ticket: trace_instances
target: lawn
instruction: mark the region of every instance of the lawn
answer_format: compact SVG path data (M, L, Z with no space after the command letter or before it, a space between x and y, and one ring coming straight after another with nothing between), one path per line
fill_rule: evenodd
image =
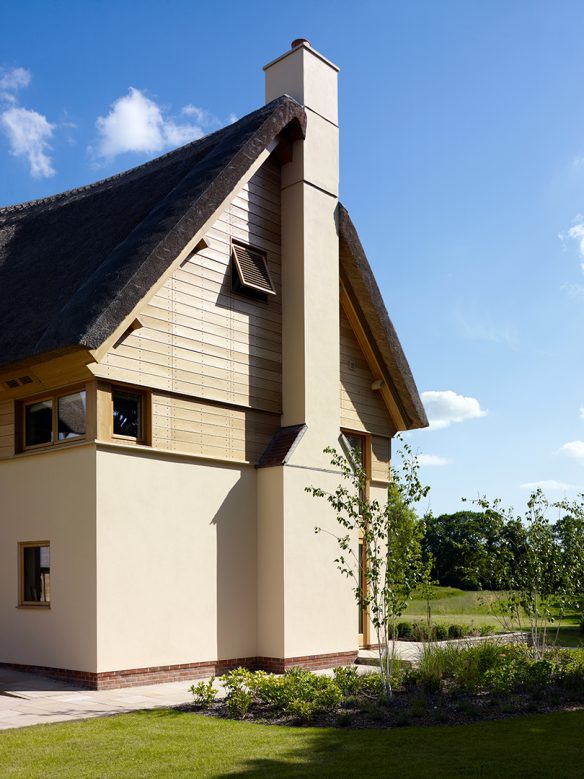
M433 587L433 599L430 601L432 621L440 623L461 623L478 626L486 624L493 625L497 631L502 630L502 624L492 612L493 605L500 593L489 591L466 591L449 587ZM581 646L582 638L578 627L581 615L575 614L569 614L562 620L558 644L565 646ZM426 618L427 610L427 601L421 597L413 599L404 615L404 619L421 619ZM555 637L557 623L550 623L551 637ZM523 627L527 628L527 621L524 621Z
M169 710L158 710L65 724L40 726L0 733L0 772L3 778L98 777L103 778L160 777L282 777L343 777L378 777L387 776L444 778L463 777L582 777L582 734L584 730L584 711L548 714L461 726L360 731L270 726L222 720Z

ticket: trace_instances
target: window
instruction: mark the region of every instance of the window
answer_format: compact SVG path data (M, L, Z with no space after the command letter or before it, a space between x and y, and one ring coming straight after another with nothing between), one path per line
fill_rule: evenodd
M364 470L366 469L365 448L365 444L366 440L364 436L358 434L347 432L343 432L341 435L341 440L348 458L351 462L359 464Z
M266 253L234 243L232 247L232 287L233 291L267 303L268 295L276 295L267 263Z
M83 437L86 431L86 390L81 390L58 395L24 404L24 448L50 445Z
M49 542L28 542L19 544L19 567L20 573L19 606L38 606L49 607L51 598L50 585L50 547Z
M142 440L143 436L143 422L142 418L143 410L142 394L115 389L112 391L113 409L113 435L122 437Z
M340 440L344 450L345 454L353 469L358 465L363 470L363 479L361 483L360 496L363 501L367 498L367 487L369 476L369 470L368 439L366 435L346 431L342 431Z

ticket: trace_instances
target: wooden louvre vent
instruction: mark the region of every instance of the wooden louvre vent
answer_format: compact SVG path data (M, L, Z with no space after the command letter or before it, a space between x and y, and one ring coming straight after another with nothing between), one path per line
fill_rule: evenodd
M239 245L233 244L233 260L236 268L239 281L243 287L262 293L274 295L276 294L272 280L268 268L266 256L263 252Z

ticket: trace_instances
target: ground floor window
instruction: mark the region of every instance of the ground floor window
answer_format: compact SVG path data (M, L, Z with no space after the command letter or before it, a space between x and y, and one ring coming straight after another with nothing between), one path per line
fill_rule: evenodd
M20 572L19 605L24 606L49 606L51 599L50 576L50 542L21 542L19 546L19 568Z

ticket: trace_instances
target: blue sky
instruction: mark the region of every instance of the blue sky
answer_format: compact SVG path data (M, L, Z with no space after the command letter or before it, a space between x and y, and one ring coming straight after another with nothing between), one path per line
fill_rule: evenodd
M2 205L41 197L122 171L263 104L263 65L288 48L291 39L301 36L340 66L341 196L356 224L434 424L432 429L411 434L408 439L424 455L423 478L432 485L431 506L436 513L458 509L461 496L496 495L519 508L528 496L528 485L545 482L549 498L571 497L584 488L584 77L584 6L581 2L493 1L392 2L298 1L285 7L255 0L215 4L170 0L155 2L4 1L0 6L0 199Z

